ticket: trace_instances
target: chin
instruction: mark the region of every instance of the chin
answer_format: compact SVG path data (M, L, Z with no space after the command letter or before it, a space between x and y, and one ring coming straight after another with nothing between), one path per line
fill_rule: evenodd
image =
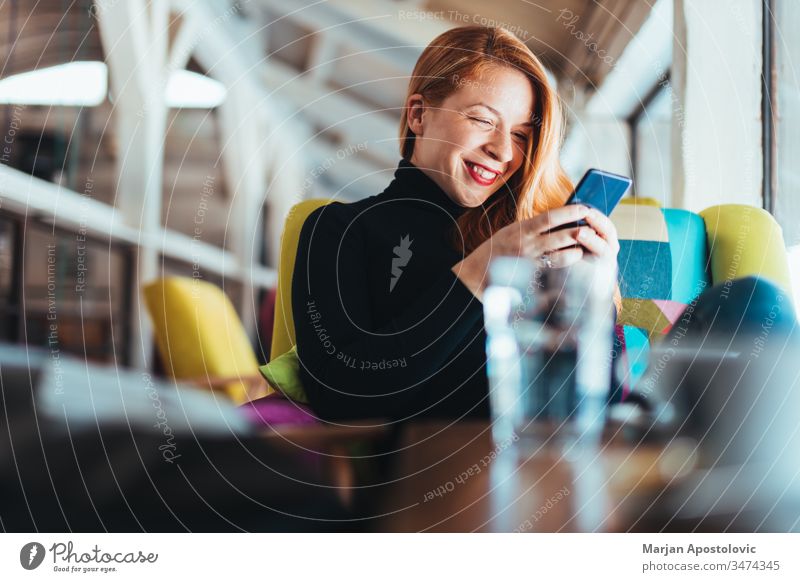
M487 198L480 197L482 198L478 199L472 199L469 204L465 204L466 207L471 208L475 208L479 207L484 204Z
M485 191L474 195L470 197L470 207L478 207L482 205L493 196L495 192L488 193L488 195Z
M456 203L460 206L466 208L474 208L480 206L485 200L483 197L474 195L469 193L460 193L456 199Z

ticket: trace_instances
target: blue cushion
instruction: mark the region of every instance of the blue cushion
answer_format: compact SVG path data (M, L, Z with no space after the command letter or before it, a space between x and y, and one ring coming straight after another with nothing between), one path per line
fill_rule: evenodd
M672 294L673 277L671 252L668 243L642 240L620 240L620 251L618 257L620 291L623 298L650 299L669 299Z
M615 384L610 397L612 402L620 402L626 399L631 389L643 375L647 367L650 348L650 343L647 331L631 326L625 326L617 325L615 329L614 356L614 373Z
M689 211L678 209L662 209L668 231L672 268L672 293L669 299L688 304L698 296L712 282L708 270L708 254L706 230L702 217Z

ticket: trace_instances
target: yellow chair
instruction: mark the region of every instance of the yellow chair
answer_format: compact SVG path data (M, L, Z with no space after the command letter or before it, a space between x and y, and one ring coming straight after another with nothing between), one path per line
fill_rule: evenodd
M781 227L769 212L760 208L737 204L724 204L707 208L699 213L703 219L706 227L712 279L716 282L752 276L766 277L775 283L785 291L789 300L793 297L789 262Z
M259 372L258 361L246 332L233 306L223 291L211 283L184 277L167 277L145 285L143 289L146 304L155 328L157 345L168 375L180 380L185 380L213 390L223 390L235 403L243 403L272 392Z
M300 233L303 225L310 214L318 208L330 203L331 199L312 199L298 203L291 208L286 219L280 245L280 260L277 285L277 291L270 359L273 360L290 350L296 344L291 298L291 287Z

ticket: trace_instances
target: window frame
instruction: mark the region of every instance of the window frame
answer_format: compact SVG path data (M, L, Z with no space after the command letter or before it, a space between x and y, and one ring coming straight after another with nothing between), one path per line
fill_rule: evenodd
M637 127L647 110L658 97L662 91L668 90L671 80L671 71L668 69L665 76L650 87L644 98L640 100L635 109L624 120L628 127L628 131L630 136L629 149L631 176L634 186L632 190L632 197L638 197L638 192L636 187L637 181L637 171L639 160L639 152L637 134Z

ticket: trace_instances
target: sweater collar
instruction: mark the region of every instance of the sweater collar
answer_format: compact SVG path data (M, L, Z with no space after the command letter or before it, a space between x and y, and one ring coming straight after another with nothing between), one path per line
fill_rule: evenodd
M468 209L457 204L427 175L423 171L406 159L402 159L399 164L394 174L394 178L387 188L387 192L398 198L404 198L429 208L443 210L448 213L451 217L456 218Z

